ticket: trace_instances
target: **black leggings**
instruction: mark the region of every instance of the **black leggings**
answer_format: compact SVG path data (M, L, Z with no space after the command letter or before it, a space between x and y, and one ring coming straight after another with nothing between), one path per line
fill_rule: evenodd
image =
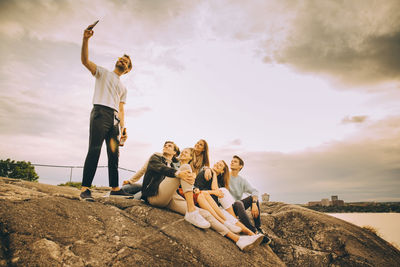
M107 147L108 163L109 185L111 187L118 187L119 185L118 169L119 147L118 134L119 136L119 122L116 111L114 109L100 105L94 105L94 106L91 112L90 121L90 126L89 147L84 166L83 175L82 186L89 187L91 186L97 167L103 142L105 139Z

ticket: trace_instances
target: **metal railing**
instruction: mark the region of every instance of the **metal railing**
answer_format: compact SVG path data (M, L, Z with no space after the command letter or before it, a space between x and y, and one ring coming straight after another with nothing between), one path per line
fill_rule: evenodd
M74 168L83 168L83 166L77 166L59 165L53 165L39 164L35 164L31 163L32 166L45 167L63 168L70 168L70 181L68 182L72 182L72 173ZM136 171L135 171L120 167L117 168L123 170L130 172L136 173ZM108 168L108 166L97 166L97 168Z

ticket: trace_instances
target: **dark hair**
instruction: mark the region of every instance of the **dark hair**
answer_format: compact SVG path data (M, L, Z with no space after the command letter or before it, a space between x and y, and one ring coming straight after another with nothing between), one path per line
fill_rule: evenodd
M170 143L174 145L174 150L176 153L175 155L176 157L179 156L180 152L179 147L172 141L165 141L164 146L168 143Z
M241 170L244 166L244 162L239 156L235 155L232 157L235 158L239 160L239 164L242 166Z

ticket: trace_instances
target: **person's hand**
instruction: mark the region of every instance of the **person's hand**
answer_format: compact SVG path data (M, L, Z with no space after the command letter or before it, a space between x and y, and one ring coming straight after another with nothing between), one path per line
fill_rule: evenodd
M122 131L121 136L119 141L119 145L120 147L124 146L125 142L126 141L128 136L127 135L126 128L122 128L121 131Z
M195 188L194 187L193 192L196 194L200 193L200 189L199 188Z
M219 189L217 191L216 189L215 195L219 198L225 197L224 196L223 192Z
M126 128L122 129L122 132L121 139L124 139L125 142L127 138L128 140L128 135L126 131Z
M128 180L124 180L123 183L123 185L125 185L129 184L129 181Z
M94 34L93 30L91 30L85 29L84 34L85 35L83 35L85 39L89 39L92 35L93 37L93 32Z
M196 175L193 173L189 173L186 179L184 180L187 182L191 185L193 185L195 183Z
M257 218L259 215L259 211L258 207L256 203L252 203L252 206L251 213L253 217L253 218Z
M183 180L192 185L194 184L195 180L195 174L190 172L189 170L184 170L186 171L180 171L177 176L179 178Z
M187 175L191 173L190 170L181 170L176 173L176 177L181 178L179 179L184 179Z
M208 181L212 178L212 173L211 168L207 168L206 170L205 168L204 177L207 182Z

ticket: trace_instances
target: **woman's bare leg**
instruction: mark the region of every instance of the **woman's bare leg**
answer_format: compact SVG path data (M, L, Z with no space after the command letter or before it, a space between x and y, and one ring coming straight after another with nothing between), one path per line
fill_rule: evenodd
M193 191L188 191L184 193L184 196L186 200L187 204L187 208L188 212L192 212L195 211L195 207L193 197Z
M242 233L243 232L247 235L255 235L255 233L253 232L238 220L236 224L235 225L240 227L242 229ZM232 206L226 209L225 210L235 218L237 218L236 214L235 214Z
M255 235L255 233L254 233L243 224L238 220L238 221L235 225L240 227L243 230L241 231L247 235Z
M207 200L206 200L204 195L201 193L200 193L197 198L197 201L200 207L210 212L217 220L223 224L225 221L224 219L220 217L210 205Z
M228 207L230 208L224 209L229 213L235 218L237 218L237 216L234 211L232 206Z
M202 192L199 194L203 194L205 198L210 205L218 215L219 216L225 221L226 221L226 217L225 216L220 209L217 204L214 200L210 195L210 194L206 192Z
M231 232L228 232L225 236L230 239L236 243L239 239L239 236Z

